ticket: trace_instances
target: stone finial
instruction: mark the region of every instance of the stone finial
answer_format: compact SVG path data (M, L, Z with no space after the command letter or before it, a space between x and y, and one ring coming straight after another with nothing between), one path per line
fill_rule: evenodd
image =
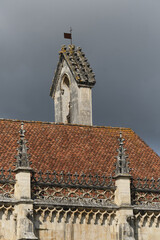
M61 51L64 52L65 52L67 48L66 45L62 45L61 47Z
M17 168L21 167L26 168L30 168L29 156L27 152L28 149L26 145L27 141L25 139L25 135L24 124L22 121L21 126L21 128L19 132L20 134L20 140L18 142L19 146L17 150L18 150L18 153L16 157L16 166Z
M122 136L122 132L120 132L120 136L118 140L119 140L119 149L117 149L118 155L116 158L117 158L116 167L116 172L115 170L116 175L120 174L124 175L122 174L129 174L130 168L129 170L128 163L127 159L128 157L125 152L127 150L123 147L124 143L123 144L124 140Z
M69 50L72 54L73 53L75 49L75 45L69 45L68 48L69 46Z

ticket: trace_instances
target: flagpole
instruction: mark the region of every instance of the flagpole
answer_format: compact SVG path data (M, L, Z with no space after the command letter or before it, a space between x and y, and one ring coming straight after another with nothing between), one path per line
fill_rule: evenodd
M72 28L70 27L71 40L71 46L72 44Z
M70 26L70 30L69 33L64 33L64 38L69 39L70 39L70 43L72 46L72 28Z

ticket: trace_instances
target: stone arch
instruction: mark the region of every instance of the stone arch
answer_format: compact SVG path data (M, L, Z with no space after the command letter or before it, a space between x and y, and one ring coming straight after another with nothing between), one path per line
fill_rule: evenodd
M64 123L70 123L70 116L71 118L70 113L70 84L71 86L69 76L66 74L64 74L62 78L61 85L61 89L62 105L62 118Z

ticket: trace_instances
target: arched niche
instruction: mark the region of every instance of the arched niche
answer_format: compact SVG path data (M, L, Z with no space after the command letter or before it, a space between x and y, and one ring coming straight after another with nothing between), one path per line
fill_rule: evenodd
M61 85L61 89L62 105L62 114L63 122L66 123L70 123L70 82L69 78L67 74L64 74L62 78Z

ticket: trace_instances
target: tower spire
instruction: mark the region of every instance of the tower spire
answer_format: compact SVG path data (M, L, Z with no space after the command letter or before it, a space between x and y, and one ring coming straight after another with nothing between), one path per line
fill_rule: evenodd
M124 143L123 144L124 140L122 136L122 132L120 132L120 136L118 140L119 142L119 149L117 149L118 154L116 158L117 158L116 167L116 175L121 174L129 174L130 168L129 170L128 163L127 159L128 157L125 152L127 150L123 147Z
M26 145L27 141L25 138L25 135L24 124L22 121L21 126L21 128L19 132L20 134L20 140L18 142L19 146L17 150L18 150L18 154L16 156L16 166L17 168L21 167L26 168L30 168L29 155L27 152L28 149Z
M95 76L85 55L80 47L77 48L73 45L69 45L67 48L64 44L59 52L60 56L59 60L53 81L50 91L50 96L54 99L55 113L55 123L62 123L66 124L68 123L73 124L92 125L92 87L96 84ZM65 33L65 38L71 38L71 33Z

